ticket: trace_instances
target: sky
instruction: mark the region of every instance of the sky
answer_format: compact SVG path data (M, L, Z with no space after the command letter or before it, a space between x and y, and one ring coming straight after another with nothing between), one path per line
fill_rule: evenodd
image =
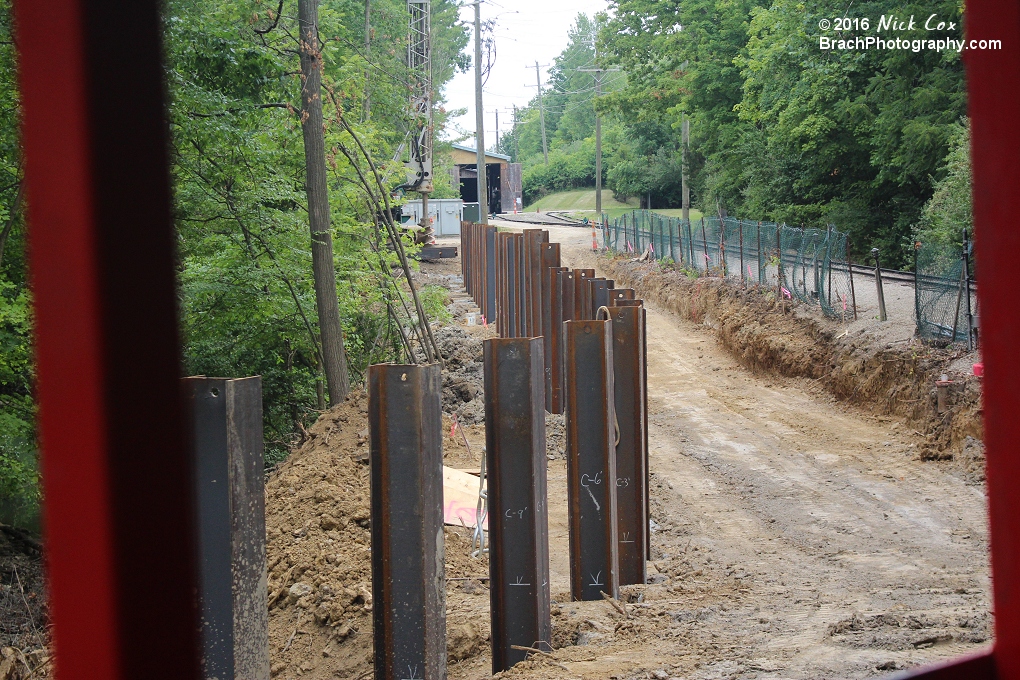
M497 20L495 31L496 62L484 88L483 105L485 116L485 147L490 148L496 141L496 113L498 109L500 132L506 132L511 125L513 105L524 106L536 95L535 61L539 62L543 85L546 81L548 68L568 44L568 33L578 13L594 14L607 8L607 0L483 0L481 7L481 21L493 18ZM448 110L467 108L467 113L454 119L445 136L449 140L457 134L457 127L471 134L473 138L461 143L474 147L475 114L474 65L467 73L459 74L443 89ZM474 5L466 4L461 11L461 20L473 25ZM472 40L467 49L473 60L474 47L472 30Z

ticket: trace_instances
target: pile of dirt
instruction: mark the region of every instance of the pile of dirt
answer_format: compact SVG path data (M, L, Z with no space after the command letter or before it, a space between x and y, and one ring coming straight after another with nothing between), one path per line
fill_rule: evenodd
M280 678L368 678L372 671L372 599L370 554L369 469L367 463L367 394L356 391L347 401L324 414L309 430L307 440L273 471L266 483L266 507L271 675ZM488 597L465 591L465 581L451 581L448 647L451 661L468 659L487 647L488 618L459 615L464 600L483 600L487 609ZM487 557L472 558L469 534L462 529L446 529L446 573L448 580L488 575ZM456 451L447 429L443 447Z
M682 272L656 262L638 262L624 256L605 256L598 260L599 269L621 285L636 289L638 295L684 318L711 327L720 343L750 371L813 379L836 398L877 414L898 416L926 438L919 457L930 460L956 460L961 472L974 481L983 480L982 463L981 380L965 370L978 358L959 349L931 347L916 340L906 343L885 343L879 331L862 328L852 333L847 327L807 310L804 305L779 298L772 289L755 286L744 288L718 278L690 278ZM947 411L938 413L935 382L945 375L951 380Z
M470 333L467 327L454 324L450 324L434 328L434 333L446 364L443 374L443 406L444 412L456 414L460 423L467 425L484 422L484 350L483 341L489 337L495 337L495 332L491 329L474 327Z
M46 590L42 566L42 549L38 539L27 531L0 524L0 680L21 680L30 676L40 678L49 666Z

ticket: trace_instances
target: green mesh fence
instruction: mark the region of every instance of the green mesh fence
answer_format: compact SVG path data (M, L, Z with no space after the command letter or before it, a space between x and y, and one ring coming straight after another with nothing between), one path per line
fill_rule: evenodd
M634 211L613 220L604 217L603 244L612 250L639 255L647 250L656 259L669 259L684 269L700 276L722 277L740 281L744 284L775 288L779 295L819 306L827 316L845 320L853 317L850 270L846 256L846 235L835 230L801 229L773 223L728 218L708 217L692 222L647 211Z
M915 312L918 336L926 339L949 342L968 342L968 329L972 327L973 312L976 308L976 298L972 283L964 269L963 248L939 244L922 244L915 252Z

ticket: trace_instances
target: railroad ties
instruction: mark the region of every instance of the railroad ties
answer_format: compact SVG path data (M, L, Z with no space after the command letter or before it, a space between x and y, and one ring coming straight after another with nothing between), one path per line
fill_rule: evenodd
M534 229L512 232L465 222L461 231L462 276L465 288L499 336L485 341L486 478L490 533L489 542L492 669L495 674L526 658L528 650L547 651L551 639L545 413L565 414L571 595L576 601L618 597L620 585L644 583L649 558L646 329L644 304L631 289L620 289L591 269L562 267L560 244L549 242L549 231ZM369 372L372 494L372 541L376 678L405 677L392 674L403 670L425 679L445 677L445 599L443 563L440 377L439 366L372 366Z

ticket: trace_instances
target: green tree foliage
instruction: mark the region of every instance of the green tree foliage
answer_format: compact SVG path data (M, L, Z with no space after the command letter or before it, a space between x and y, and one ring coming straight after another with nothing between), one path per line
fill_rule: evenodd
M818 21L839 16L830 3L799 0L776 0L766 3L743 0L686 0L682 3L651 0L615 0L599 37L606 59L624 67L628 85L600 105L617 112L632 149L608 161L609 184L625 195L652 188L654 175L667 176L669 172L641 172L651 158L674 159L678 151L681 115L691 117L691 184L695 205L712 214L721 208L743 216L819 227L831 222L850 233L858 249L880 246L893 264L907 263L909 235L938 180L948 171L942 163L965 107L963 73L959 53L894 49L821 50L819 36L854 38L854 33L821 32ZM898 3L887 0L868 0L851 5L847 16L870 19L870 29L856 34L907 39L962 38L962 7L958 0ZM903 20L915 16L914 30L876 33L879 18L895 14ZM956 26L951 30L924 30L924 21L932 14ZM679 172L671 180L679 185Z
M0 521L31 526L37 522L38 493L35 436L35 406L32 394L33 368L31 350L32 315L25 258L24 202L18 197L22 179L21 155L18 131L20 118L17 82L17 59L11 21L11 2L4 0L0 5L0 259L0 395Z
M304 156L298 112L301 82L297 48L296 6L292 0L168 0L164 8L171 155L185 373L227 376L262 375L268 460L279 459L315 413L320 372L304 183ZM404 358L408 351L403 335L413 333L416 321L392 251L378 227L380 215L405 177L402 160L392 160L407 131L406 4L403 0L372 0L372 58L364 58L364 0L323 0L320 6L326 140L339 301L353 380L357 381L370 363ZM15 45L11 33L10 0L0 0L0 231L8 224L0 265L0 520L29 524L38 502L31 347L31 300L26 274L23 220L14 211L20 173ZM433 0L433 76L436 91L469 61L462 53L468 38L453 0ZM432 317L445 313L442 294L427 287L420 295ZM364 116L365 75L371 94L371 116ZM440 105L436 123L441 130L445 117Z
M568 34L569 44L556 58L548 73L548 81L543 85L546 134L549 148L549 164L544 163L538 94L526 107L518 110L518 124L500 138L498 147L524 165L523 182L525 203L530 203L552 191L591 186L595 184L595 85L593 74L583 70L597 67L595 44L599 29L597 21L584 14L579 14ZM619 74L612 73L604 75L602 92L610 92L618 88L623 79Z
M972 173L970 149L970 121L966 119L958 126L951 139L951 149L938 173L943 177L935 185L934 193L922 210L921 219L914 232L915 240L927 243L934 243L962 245L962 232L965 228L969 234L973 235L972 192Z
M178 0L168 3L167 40L170 81L176 221L179 235L182 315L187 373L214 375L263 375L267 441L280 456L292 436L314 412L320 363L304 196L304 156L297 112L301 81L297 64L295 21L273 1L249 0L225 4L204 0ZM395 261L377 227L383 197L404 180L403 163L390 160L404 137L406 125L406 4L401 0L373 0L373 60L364 60L364 0L329 0L320 6L327 158L337 276L346 347L355 383L370 364L402 356L401 326L410 322L399 296L407 294L391 273ZM457 5L440 0L433 2L436 88L466 63L459 57L467 36L456 24ZM371 94L371 115L366 121L362 107L367 72ZM362 147L374 160L387 191L381 193Z

